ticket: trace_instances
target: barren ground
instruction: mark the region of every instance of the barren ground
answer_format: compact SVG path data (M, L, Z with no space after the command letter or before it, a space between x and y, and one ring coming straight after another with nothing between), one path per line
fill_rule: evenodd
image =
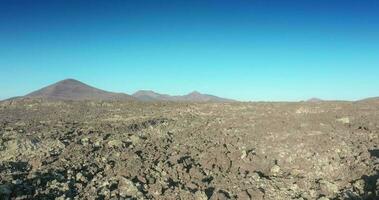
M379 199L379 180L379 103L369 103L335 102L307 103L204 103L200 104L172 103L100 102L50 102L34 100L0 102L0 199L181 199Z

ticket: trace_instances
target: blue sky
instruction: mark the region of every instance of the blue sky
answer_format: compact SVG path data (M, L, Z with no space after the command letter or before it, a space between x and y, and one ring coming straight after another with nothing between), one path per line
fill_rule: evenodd
M22 95L65 78L74 78L99 88L112 91L132 93L140 89L150 89L158 92L172 94L184 94L195 90L220 96L242 100L294 101L317 97L325 99L339 99L352 100L379 95L379 0L297 0L293 1L253 0L196 0L186 1L178 0L90 1L62 0L58 1L0 0L0 99Z

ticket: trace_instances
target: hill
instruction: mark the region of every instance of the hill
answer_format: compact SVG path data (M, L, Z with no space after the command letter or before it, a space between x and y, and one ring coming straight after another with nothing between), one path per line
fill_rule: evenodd
M358 102L373 102L378 103L379 101L379 97L369 97L371 98L367 98L357 101Z
M40 98L52 100L134 100L135 98L129 95L122 93L117 93L105 91L88 85L79 81L72 79L66 79L43 88L28 94L23 97L30 98Z
M306 102L316 103L325 101L319 98L310 98L312 99L308 99Z
M147 90L140 90L133 94L133 96L142 101L165 101L186 102L233 102L234 100L219 97L212 95L206 94L202 94L196 91L190 93L186 95L178 96L172 96L165 94L160 94L153 91Z
M144 101L172 101L173 99L173 97L169 95L164 94L160 94L150 90L141 90L139 91L138 91L131 96L133 96L139 100Z

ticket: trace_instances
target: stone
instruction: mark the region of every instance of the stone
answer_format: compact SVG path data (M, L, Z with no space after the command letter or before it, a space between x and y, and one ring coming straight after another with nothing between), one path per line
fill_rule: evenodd
M336 194L337 194L339 190L337 185L328 181L324 180L320 180L320 187L321 193L327 197L332 197Z
M85 176L83 176L83 174L79 172L79 173L76 174L76 180L79 181L83 182L87 182L87 180Z
M250 196L247 191L240 191L237 196L239 198L237 199L245 200L246 198L246 200L250 199Z
M270 169L271 175L276 176L280 174L281 170L281 168L277 165L275 165Z
M61 195L63 196L60 196L54 199L57 200L65 200L65 195Z
M343 117L338 119L337 120L337 121L342 123L345 124L349 124L350 122L350 118L348 117Z
M138 187L130 180L123 177L122 176L119 180L118 188L119 190L120 196L124 197L129 196L134 197L139 199L143 198L143 194L139 191Z
M359 195L363 195L364 193L364 189L365 183L363 179L361 179L356 181L353 183L353 185L354 191L358 193Z
M87 146L89 142L89 138L87 137L85 137L81 139L81 144L85 146Z
M253 189L248 189L246 192L248 193L252 200L263 200L264 198L264 193L258 189L256 188L251 188Z
M23 181L19 179L14 179L16 180L12 180L12 184L19 185L23 183Z
M231 199L227 196L229 195L227 192L221 191L219 191L215 193L211 196L210 200L224 200Z
M7 185L0 185L0 197L2 197L1 199L7 200L10 199L10 194L12 193L11 188Z
M246 150L242 150L242 154L240 158L243 159L247 156L247 154Z
M140 142L140 138L138 136L134 135L133 135L131 136L130 137L130 141L134 144L138 144Z
M195 200L207 200L208 199L206 194L204 193L206 192L201 191L197 191L195 194Z
M116 148L121 148L123 144L122 141L118 140L112 140L107 143L107 144L109 148L113 148L118 147Z
M93 147L98 148L102 147L101 146L101 141L96 141L93 143Z
M153 184L157 181L156 180L153 176L149 175L147 177L147 181L149 184Z

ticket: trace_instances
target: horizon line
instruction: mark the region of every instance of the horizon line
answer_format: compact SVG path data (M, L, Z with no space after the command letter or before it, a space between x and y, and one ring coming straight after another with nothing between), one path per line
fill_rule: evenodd
M262 100L264 99L256 100L242 100L237 98L229 97L225 97L221 95L215 94L211 94L206 92L202 92L196 89L186 93L182 94L169 94L171 93L157 91L153 89L139 89L131 93L126 92L122 92L116 91L100 88L97 87L86 83L74 78L64 78L66 79L59 80L44 86L42 86L38 89L33 90L23 95L4 97L0 96L0 101L5 101L14 98L23 97L27 95L32 92L39 90L54 84L65 81L76 81L94 88L102 90L108 92L118 93L123 94L132 95L138 92L143 91L153 92L161 95L178 96L183 96L188 95L195 92L206 95L211 95L223 98L234 100L238 102L308 102L313 99L317 99L321 102L353 102L360 101L372 98L376 98L378 96L371 96L354 99L331 99L315 96L303 99L293 100L288 99L274 100Z

